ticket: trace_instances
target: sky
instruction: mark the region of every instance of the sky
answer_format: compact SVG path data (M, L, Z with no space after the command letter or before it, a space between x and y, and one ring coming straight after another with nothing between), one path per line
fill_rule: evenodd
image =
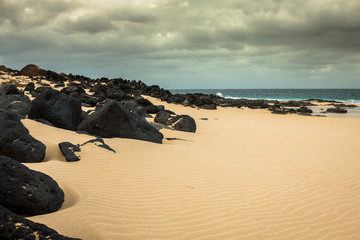
M0 0L0 64L18 70L30 63L36 64L45 69L88 76L94 78L103 77L141 80L148 84L156 84L168 89L255 88L360 88L360 0L166 0Z

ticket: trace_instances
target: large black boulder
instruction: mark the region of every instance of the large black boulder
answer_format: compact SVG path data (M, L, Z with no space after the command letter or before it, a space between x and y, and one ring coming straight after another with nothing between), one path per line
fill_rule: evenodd
M15 86L17 85L11 84L4 84L0 86L0 93L4 95L19 94L24 94Z
M20 163L10 158L4 156L0 156L0 204L10 210L18 214L33 215L48 213L56 211L60 208L64 200L64 193L62 190L54 180L46 174L32 170Z
M39 141L32 137L27 129L20 121L19 115L14 112L10 111L0 111L0 154L14 159L21 162L39 162L43 161L45 154L46 146Z
M168 120L168 124L172 126L175 130L189 132L195 132L196 130L196 125L195 120L191 117L187 115L177 115L173 117L172 117Z
M81 122L82 118L81 102L77 99L69 96L56 90L48 89L43 92L33 101L31 105L31 109L29 114L29 118L34 119L42 118L52 123L57 127L66 129L71 130L76 130L79 123Z
M0 205L0 239L5 240L23 239L30 240L50 240L48 239L57 240L78 240L78 239L66 237L59 234L59 233L43 224L37 223L29 220L23 217L17 215Z
M310 109L306 107L301 107L297 109L296 112L303 115L309 115L314 112Z
M160 111L156 114L156 115L154 119L154 122L159 123L166 125L168 125L168 121L171 117L171 114L168 112L164 110Z
M162 143L163 135L152 126L143 118L136 115L126 110L124 106L120 102L113 100L108 100L92 114L85 119L78 127L78 131L84 131L101 137L108 138L116 137L137 139L142 140L158 143Z
M0 110L10 110L17 113L21 118L25 118L26 116L29 112L31 107L31 103L30 98L25 95L21 95L17 94L15 95L4 95L0 96Z

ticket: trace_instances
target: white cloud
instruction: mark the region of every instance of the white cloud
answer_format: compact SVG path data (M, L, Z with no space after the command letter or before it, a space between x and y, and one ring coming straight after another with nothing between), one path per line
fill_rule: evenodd
M179 6L182 8L186 8L190 6L188 5L190 5L188 1L181 1L183 2L179 2Z

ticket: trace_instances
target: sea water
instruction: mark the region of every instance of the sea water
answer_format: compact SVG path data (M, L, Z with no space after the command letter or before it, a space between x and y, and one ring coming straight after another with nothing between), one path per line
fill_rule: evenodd
M214 94L226 98L232 98L237 99L241 98L250 99L281 100L299 100L316 99L337 101L341 102L350 103L360 103L360 89L177 89L173 90L169 90L174 94L197 93Z

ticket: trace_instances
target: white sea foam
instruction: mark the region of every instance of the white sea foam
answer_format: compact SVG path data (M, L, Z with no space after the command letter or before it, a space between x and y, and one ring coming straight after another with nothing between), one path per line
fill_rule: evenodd
M223 94L220 92L219 91L216 95L220 97L223 97Z

